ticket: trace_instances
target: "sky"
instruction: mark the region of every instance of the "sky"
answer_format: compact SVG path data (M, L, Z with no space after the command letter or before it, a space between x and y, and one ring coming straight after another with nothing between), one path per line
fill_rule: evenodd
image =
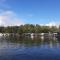
M11 25L15 25L28 24L39 24L44 25L42 24L49 25L53 25L60 24L60 0L0 0L0 25L5 25L6 26Z

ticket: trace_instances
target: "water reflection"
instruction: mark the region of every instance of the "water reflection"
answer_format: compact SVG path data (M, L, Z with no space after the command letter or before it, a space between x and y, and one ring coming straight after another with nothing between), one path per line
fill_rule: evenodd
M4 47L3 48L9 47L7 48L11 47L15 47L15 48L19 46L34 46L47 47L51 48L56 47L60 47L60 40L58 38L54 37L53 38L49 37L44 37L44 39L41 38L43 37L39 37L41 36L30 38L32 37L25 37L13 36L1 36L0 39L0 48Z
M12 36L1 36L0 39L0 60L60 60L60 56L59 58L60 54L60 39L55 37L52 38L48 37L44 37L44 38L43 40L40 36L31 38L32 37L26 37Z

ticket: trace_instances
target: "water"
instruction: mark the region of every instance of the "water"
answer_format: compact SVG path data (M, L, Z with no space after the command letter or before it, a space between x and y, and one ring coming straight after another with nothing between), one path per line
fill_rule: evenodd
M33 39L28 37L26 38L22 37L24 38L16 37L11 37L13 36L9 37L11 36L7 37L2 37L4 36L0 37L0 60L60 60L60 43L59 39L55 38L52 39L48 38L50 39L46 38L43 40L42 39L38 37L34 38Z

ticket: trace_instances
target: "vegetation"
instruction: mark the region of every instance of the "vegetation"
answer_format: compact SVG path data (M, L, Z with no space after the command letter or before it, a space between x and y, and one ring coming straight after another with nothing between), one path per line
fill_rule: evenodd
M13 26L3 27L4 26L0 27L0 33L20 33L18 34L27 33L42 33L55 32L60 32L60 25L58 29L56 26L48 27L50 26L41 26L37 24L36 25L30 24L26 24L24 25L17 26Z

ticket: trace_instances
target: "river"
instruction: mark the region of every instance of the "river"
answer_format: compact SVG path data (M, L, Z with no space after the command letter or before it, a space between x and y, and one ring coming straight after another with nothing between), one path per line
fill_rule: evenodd
M24 38L14 37L2 37L4 36L0 37L0 60L60 60L60 43L59 39L55 38L56 39L52 39L48 38L50 39L47 38L43 40L39 38L35 37L37 38L31 39L33 38L27 38L29 37L26 38L22 37Z

